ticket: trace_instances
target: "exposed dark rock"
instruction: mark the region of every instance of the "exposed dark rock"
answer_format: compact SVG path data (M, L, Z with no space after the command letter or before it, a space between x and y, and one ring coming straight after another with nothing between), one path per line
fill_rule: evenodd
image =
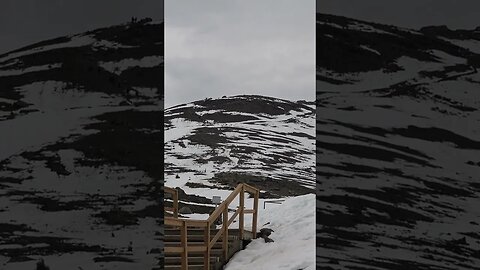
M191 209L189 207L183 206L185 207L182 207L177 211L181 214L191 214L193 213Z
M257 238L263 238L266 244L267 243L274 242L274 240L270 238L269 237L274 230L267 228L262 228L257 234Z
M271 233L274 232L272 229L266 228L262 228L260 231L260 237L262 237L266 236L266 237L270 236Z
M36 266L36 270L50 270L50 269L45 263L43 259L42 259L38 262L37 262Z

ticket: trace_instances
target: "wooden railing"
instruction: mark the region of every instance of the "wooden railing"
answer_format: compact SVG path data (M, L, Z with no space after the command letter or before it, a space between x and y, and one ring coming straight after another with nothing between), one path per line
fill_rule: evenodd
M164 193L171 194L173 205L173 207L164 207L165 212L166 211L169 211L173 213L173 217L176 218L178 218L178 192L176 189L167 187L164 187Z
M224 261L228 258L228 226L233 223L237 216L239 217L239 238L244 240L244 214L253 214L252 223L252 230L253 238L256 238L258 213L259 190L245 183L240 183L235 189L212 213L207 220L201 220L183 219L175 217L165 217L165 225L172 226L180 228L181 243L181 247L165 247L165 253L180 253L182 261L181 266L182 270L188 270L188 252L204 252L204 269L210 269L210 253L212 248L218 240L222 237L222 248ZM188 246L188 228L204 228L204 240L203 245ZM240 196L240 205L232 216L228 218L228 207L237 196ZM217 232L215 236L211 239L210 231L211 227L220 216L222 214L222 228ZM245 192L254 196L254 204L253 209L245 209Z

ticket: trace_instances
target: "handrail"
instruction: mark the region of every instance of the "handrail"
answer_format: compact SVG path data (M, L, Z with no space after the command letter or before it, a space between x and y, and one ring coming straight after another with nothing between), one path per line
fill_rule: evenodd
M178 190L168 187L164 187L164 193L167 193L172 195L173 207L164 207L164 210L167 211L172 211L173 213L174 218L178 218Z
M222 248L224 260L227 260L228 252L228 227L239 216L239 238L244 240L244 214L253 214L252 230L253 238L256 238L258 211L259 189L251 186L245 183L240 183L234 190L213 212L207 220L200 220L184 219L176 217L165 217L165 225L180 227L181 233L181 247L165 247L165 253L181 253L182 262L181 270L188 270L188 252L204 252L204 269L210 269L210 251L218 240L222 237ZM187 241L188 237L188 227L204 228L204 243L200 246L189 246ZM218 219L221 214L223 214L222 228L218 231L212 239L210 239L210 227ZM228 207L231 203L240 194L240 205L230 219L228 217ZM254 204L253 209L245 209L245 192L254 195ZM172 191L172 188L164 188L167 190ZM178 206L178 192L177 194L177 208Z
M286 200L284 199L278 199L276 200L265 200L264 203L263 209L266 209L266 203L280 204Z

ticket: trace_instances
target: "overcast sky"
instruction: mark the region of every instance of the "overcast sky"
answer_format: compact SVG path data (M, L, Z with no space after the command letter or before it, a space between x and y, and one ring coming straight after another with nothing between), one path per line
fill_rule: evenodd
M27 45L40 41L66 35L78 33L98 28L126 22L133 16L140 18L145 17L150 17L155 20L162 20L163 16L163 0L72 0L68 1L64 0L0 0L0 54Z
M340 15L354 18L412 28L418 28L429 25L446 25L453 29L473 29L480 25L480 0L317 0L317 11L323 13Z
M315 100L315 0L227 0L165 0L165 103L166 107L209 97L217 97L241 94L255 94L271 96L294 100L302 99Z

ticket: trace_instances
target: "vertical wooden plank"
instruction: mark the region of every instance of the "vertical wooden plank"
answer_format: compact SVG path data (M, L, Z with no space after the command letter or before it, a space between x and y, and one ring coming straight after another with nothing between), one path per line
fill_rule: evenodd
M253 238L256 238L257 230L258 211L259 191L258 189L255 193L254 198L254 210L253 217L252 228Z
M226 205L223 211L223 224L222 229L224 229L223 234L223 249L225 263L227 261L228 257L227 258L228 254L228 206Z
M239 235L240 239L243 240L244 230L244 202L245 188L243 184L242 187L240 195L240 206L238 207L241 207L239 215Z
M206 250L204 256L204 268L205 270L209 270L210 268L210 244L210 224L211 223L207 222L207 226L208 227L204 228L204 245L206 246Z
M188 270L188 253L187 230L187 225L186 221L183 221L181 228L181 241L183 249L182 256L182 260L181 269L184 270Z
M175 192L173 195L174 199L173 203L174 211L174 217L177 218L178 218L178 192L176 189Z

